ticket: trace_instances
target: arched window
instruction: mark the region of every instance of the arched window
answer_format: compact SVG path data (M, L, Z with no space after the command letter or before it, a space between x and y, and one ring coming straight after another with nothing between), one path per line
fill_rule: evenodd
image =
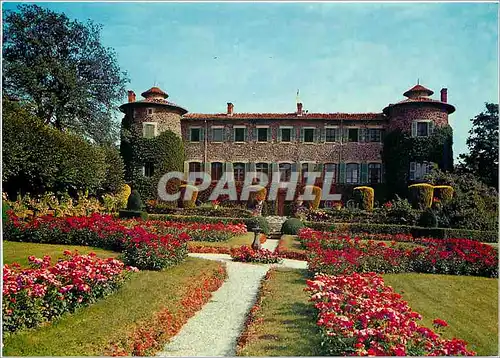
M270 166L268 163L264 163L260 162L262 163L256 163L256 172L259 173L263 173L266 175L267 175L269 181L271 180L270 175Z
M346 165L346 183L351 184L357 184L359 181L359 164L355 163L350 163Z
M219 162L212 162L211 165L211 180L214 181L218 181L222 177L223 169L223 163Z
M234 180L237 181L244 181L245 177L245 164L243 163L234 163L233 166Z
M202 167L200 162L190 162L188 166L189 178L190 179L194 179L194 173L201 173L202 171Z
M337 181L337 164L335 163L325 163L323 167L323 178L332 178L331 181L332 183L336 183Z
M289 163L280 163L279 166L280 177L280 181L289 181L291 176L291 169L292 171L291 164Z

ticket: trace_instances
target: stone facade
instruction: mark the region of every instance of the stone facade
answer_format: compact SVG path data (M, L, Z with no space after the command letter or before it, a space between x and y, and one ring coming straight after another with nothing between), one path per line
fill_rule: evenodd
M295 113L234 113L234 105L228 102L227 113L209 114L189 113L184 109L166 100L168 95L155 86L142 94L145 100L135 102L135 94L129 90L129 103L123 105L119 108L125 113L123 128L130 127L139 135L144 129L144 123L155 125L155 136L166 130L171 130L181 136L185 145L186 154L185 171L189 172L189 163L198 162L204 171L211 172L211 163L222 163L224 170L232 171L233 166L227 163L247 163L246 170L255 170L255 163L293 163L293 170L299 171L304 162L312 164L308 170L317 170L326 164L336 164L339 183L346 183L346 165L358 164L356 184L372 183L370 177L366 172L375 165L382 165L383 133L398 129L416 136L417 122L426 122L438 127L448 125L448 115L456 109L447 102L447 89L441 89L441 100L431 99L433 91L418 84L404 93L407 99L385 107L381 113L312 113L304 112L299 102ZM291 139L288 143L280 140L280 127L291 128ZM234 142L234 127L244 128L245 137L242 142ZM269 133L266 141L257 141L257 130L268 126ZM313 142L306 142L303 131L307 129L314 129ZM222 140L215 142L212 136L213 128L221 128ZM336 132L334 139L327 140L326 131L334 128ZM196 139L191 138L191 128L195 128ZM377 182L383 181L383 169L380 169L380 177ZM377 134L374 130L380 130L380 139Z

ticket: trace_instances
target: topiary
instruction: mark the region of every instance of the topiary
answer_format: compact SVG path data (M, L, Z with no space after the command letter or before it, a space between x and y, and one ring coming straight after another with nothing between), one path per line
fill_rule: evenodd
M434 189L433 185L425 183L421 183L417 184L413 184L408 187L409 191L409 198L412 205L415 209L423 210L431 207L433 201L433 197Z
M143 204L140 196L138 191L136 190L132 190L127 202L127 210L136 211L141 211L143 207Z
M117 195L117 208L119 209L123 209L127 207L128 199L130 197L131 191L131 187L127 184L123 184L120 190Z
M355 187L353 190L355 200L359 205L360 209L370 211L372 211L374 206L374 189L370 187L364 186L360 186L362 187Z
M437 185L439 186L434 186L434 197L436 197L443 204L450 202L453 198L454 191L453 187L446 185Z
M196 206L196 202L198 195L198 190L196 186L191 185L187 184L184 184L179 186L180 190L180 196L178 200L178 206L181 208L193 208ZM184 200L184 196L186 191L191 192L191 196L188 200Z
M305 227L302 221L298 219L294 218L290 218L285 221L282 226L281 231L282 234L297 235L300 229L304 228Z
M423 211L418 221L418 226L425 227L429 227L433 228L438 226L438 221L437 217L435 213L431 208L427 208L427 209Z
M304 187L304 192L308 189L312 187L312 194L314 195L314 199L311 201L307 201L310 210L317 210L319 207L321 199L322 194L322 190L320 187L316 186L307 185L305 186Z

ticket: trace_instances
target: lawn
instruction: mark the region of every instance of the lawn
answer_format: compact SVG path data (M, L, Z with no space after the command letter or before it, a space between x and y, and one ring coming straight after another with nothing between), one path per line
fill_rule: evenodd
M316 310L308 301L309 295L304 291L307 274L307 270L285 269L277 269L274 276L263 284L264 298L257 318L263 320L250 326L250 336L246 345L237 353L241 356L320 356L320 336L315 322Z
M23 267L28 267L28 256L33 255L36 257L41 258L46 255L51 256L54 264L58 258L64 258L63 251L67 249L72 251L77 250L81 254L87 254L93 251L99 257L103 258L112 257L118 257L119 253L101 249L84 246L66 245L41 244L37 243L14 242L3 240L3 264L11 264L15 262L19 263Z
M72 314L65 315L60 319L50 324L33 330L21 332L4 338L3 354L11 356L101 356L110 342L115 342L126 336L139 325L147 326L156 312L167 309L174 314L179 311L181 297L187 285L197 280L205 272L215 270L221 263L192 258L188 258L184 263L164 271L142 271L137 273L116 293L90 306L83 308Z
M454 337L462 339L469 343L468 348L474 350L481 356L498 356L498 279L478 277L424 274L385 274L384 279L386 284L393 287L395 291L401 293L412 309L423 316L422 324L432 329L432 321L437 318L443 319L450 325L444 329L445 337L450 338Z
M254 233L245 233L247 234L235 236L227 241L214 242L202 241L192 241L188 242L188 246L196 246L217 247L222 247L229 248L236 247L244 245L251 245L253 241L254 237Z

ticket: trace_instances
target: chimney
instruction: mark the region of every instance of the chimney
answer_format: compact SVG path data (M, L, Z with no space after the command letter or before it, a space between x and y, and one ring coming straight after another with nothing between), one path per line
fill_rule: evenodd
M303 114L303 104L299 102L297 104L297 115L300 116Z
M441 94L441 102L447 103L447 88L442 88L440 92Z
M228 116L232 116L233 114L234 105L233 104L229 102L228 104L227 102L227 114Z
M128 92L127 90L128 96L128 101L129 103L134 102L135 102L136 98L136 93L135 95L134 91L129 90Z

